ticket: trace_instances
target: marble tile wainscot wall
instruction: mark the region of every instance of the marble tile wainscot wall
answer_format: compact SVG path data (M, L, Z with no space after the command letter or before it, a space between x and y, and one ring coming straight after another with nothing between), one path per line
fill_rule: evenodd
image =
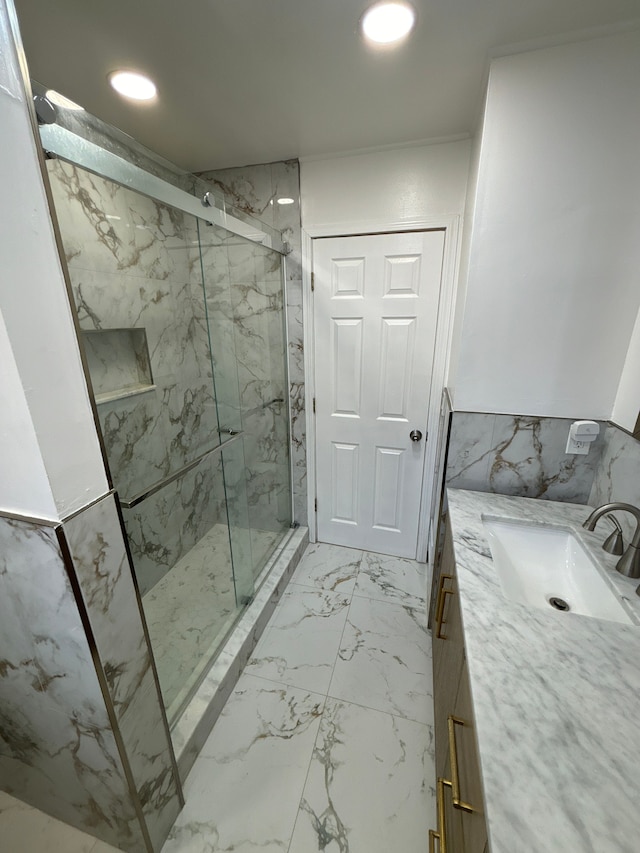
M567 455L565 449L570 425L574 419L453 411L446 472L446 484L454 488L534 498L587 504L604 446L605 422L600 422L601 434L593 444L588 455Z
M182 792L150 651L113 492L61 523L0 515L0 645L3 657L0 663L0 789L124 851L159 851L182 805Z
M208 182L217 194L222 194L237 211L251 216L282 232L283 238L292 248L286 259L286 288L289 386L291 417L291 444L293 479L294 520L303 526L308 524L307 510L306 438L304 400L304 373L301 233L299 164L296 159L199 173L198 177ZM295 202L285 205L278 204L278 198L291 198Z
M603 447L600 463L597 467L588 503L595 507L615 500L629 503L640 507L640 442L627 432L614 424L609 423L604 431ZM635 528L635 522L632 516L623 512L615 514L625 531L625 539L629 542Z
M569 428L574 419L476 412L452 411L443 403L443 417L451 421L445 467L444 484L449 487L475 491L586 504L589 500L596 473L600 469L605 440L606 423L600 421L601 433L587 455L567 455L565 451ZM432 625L435 605L434 587L438 582L439 551L435 561L429 612ZM441 546L444 530L442 520L447 507L444 495L437 522L436 542Z

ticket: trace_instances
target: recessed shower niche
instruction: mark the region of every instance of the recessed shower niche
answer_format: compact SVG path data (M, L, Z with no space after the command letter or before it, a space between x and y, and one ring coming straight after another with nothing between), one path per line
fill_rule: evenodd
M124 398L154 390L146 333L145 328L114 328L112 329L82 330L82 334L89 371L97 404Z

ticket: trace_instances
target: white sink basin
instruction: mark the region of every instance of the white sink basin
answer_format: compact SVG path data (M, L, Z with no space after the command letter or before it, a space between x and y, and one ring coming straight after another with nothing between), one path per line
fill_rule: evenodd
M557 527L534 525L519 522L482 517L494 562L504 593L512 600L545 609L565 610L597 618L629 624L634 624L617 597L577 538L568 530Z

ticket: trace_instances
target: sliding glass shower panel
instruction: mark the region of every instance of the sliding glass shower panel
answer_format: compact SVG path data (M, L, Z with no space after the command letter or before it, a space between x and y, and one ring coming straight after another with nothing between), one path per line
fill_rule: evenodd
M234 237L226 230L203 220L198 220L203 306L207 320L220 434L223 442L231 442L224 445L223 464L229 537L233 556L235 585L239 603L247 604L252 598L254 590L254 567L248 507L243 423L240 398L239 375L227 248L228 241Z
M210 663L218 644L253 593L252 557L238 547L238 577L236 585L220 446L221 442L242 440L231 427L221 433L216 399L211 347L203 285L198 219L61 160L49 160L48 167L69 270L82 341L92 381L106 454L121 504L136 577L149 627L166 708L172 719L197 679ZM230 360L231 380L221 376L222 387L237 385L237 369Z
M222 414L242 429L251 552L254 578L258 576L292 521L290 481L288 395L282 255L257 243L227 233L219 242L215 256L203 252L204 280L208 306L216 377L223 372L222 365L232 350L237 368L237 386L228 389L228 405L218 407ZM216 347L217 321L224 323L224 329L218 332L222 347Z
M123 508L123 515L137 577L152 575L157 581L143 593L142 601L164 700L170 721L178 716L183 705L208 668L218 646L232 626L243 605L236 592L226 510L226 501L221 451L214 451L196 466L131 508ZM160 572L159 562L168 568Z

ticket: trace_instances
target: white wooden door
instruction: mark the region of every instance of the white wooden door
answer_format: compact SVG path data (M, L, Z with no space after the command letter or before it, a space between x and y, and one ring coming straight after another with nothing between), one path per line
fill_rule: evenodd
M314 333L315 339L317 530L318 540L414 559L416 554L431 376L444 248L444 230L422 232L345 237L314 240ZM423 434L420 441L412 441L409 433L416 429Z

